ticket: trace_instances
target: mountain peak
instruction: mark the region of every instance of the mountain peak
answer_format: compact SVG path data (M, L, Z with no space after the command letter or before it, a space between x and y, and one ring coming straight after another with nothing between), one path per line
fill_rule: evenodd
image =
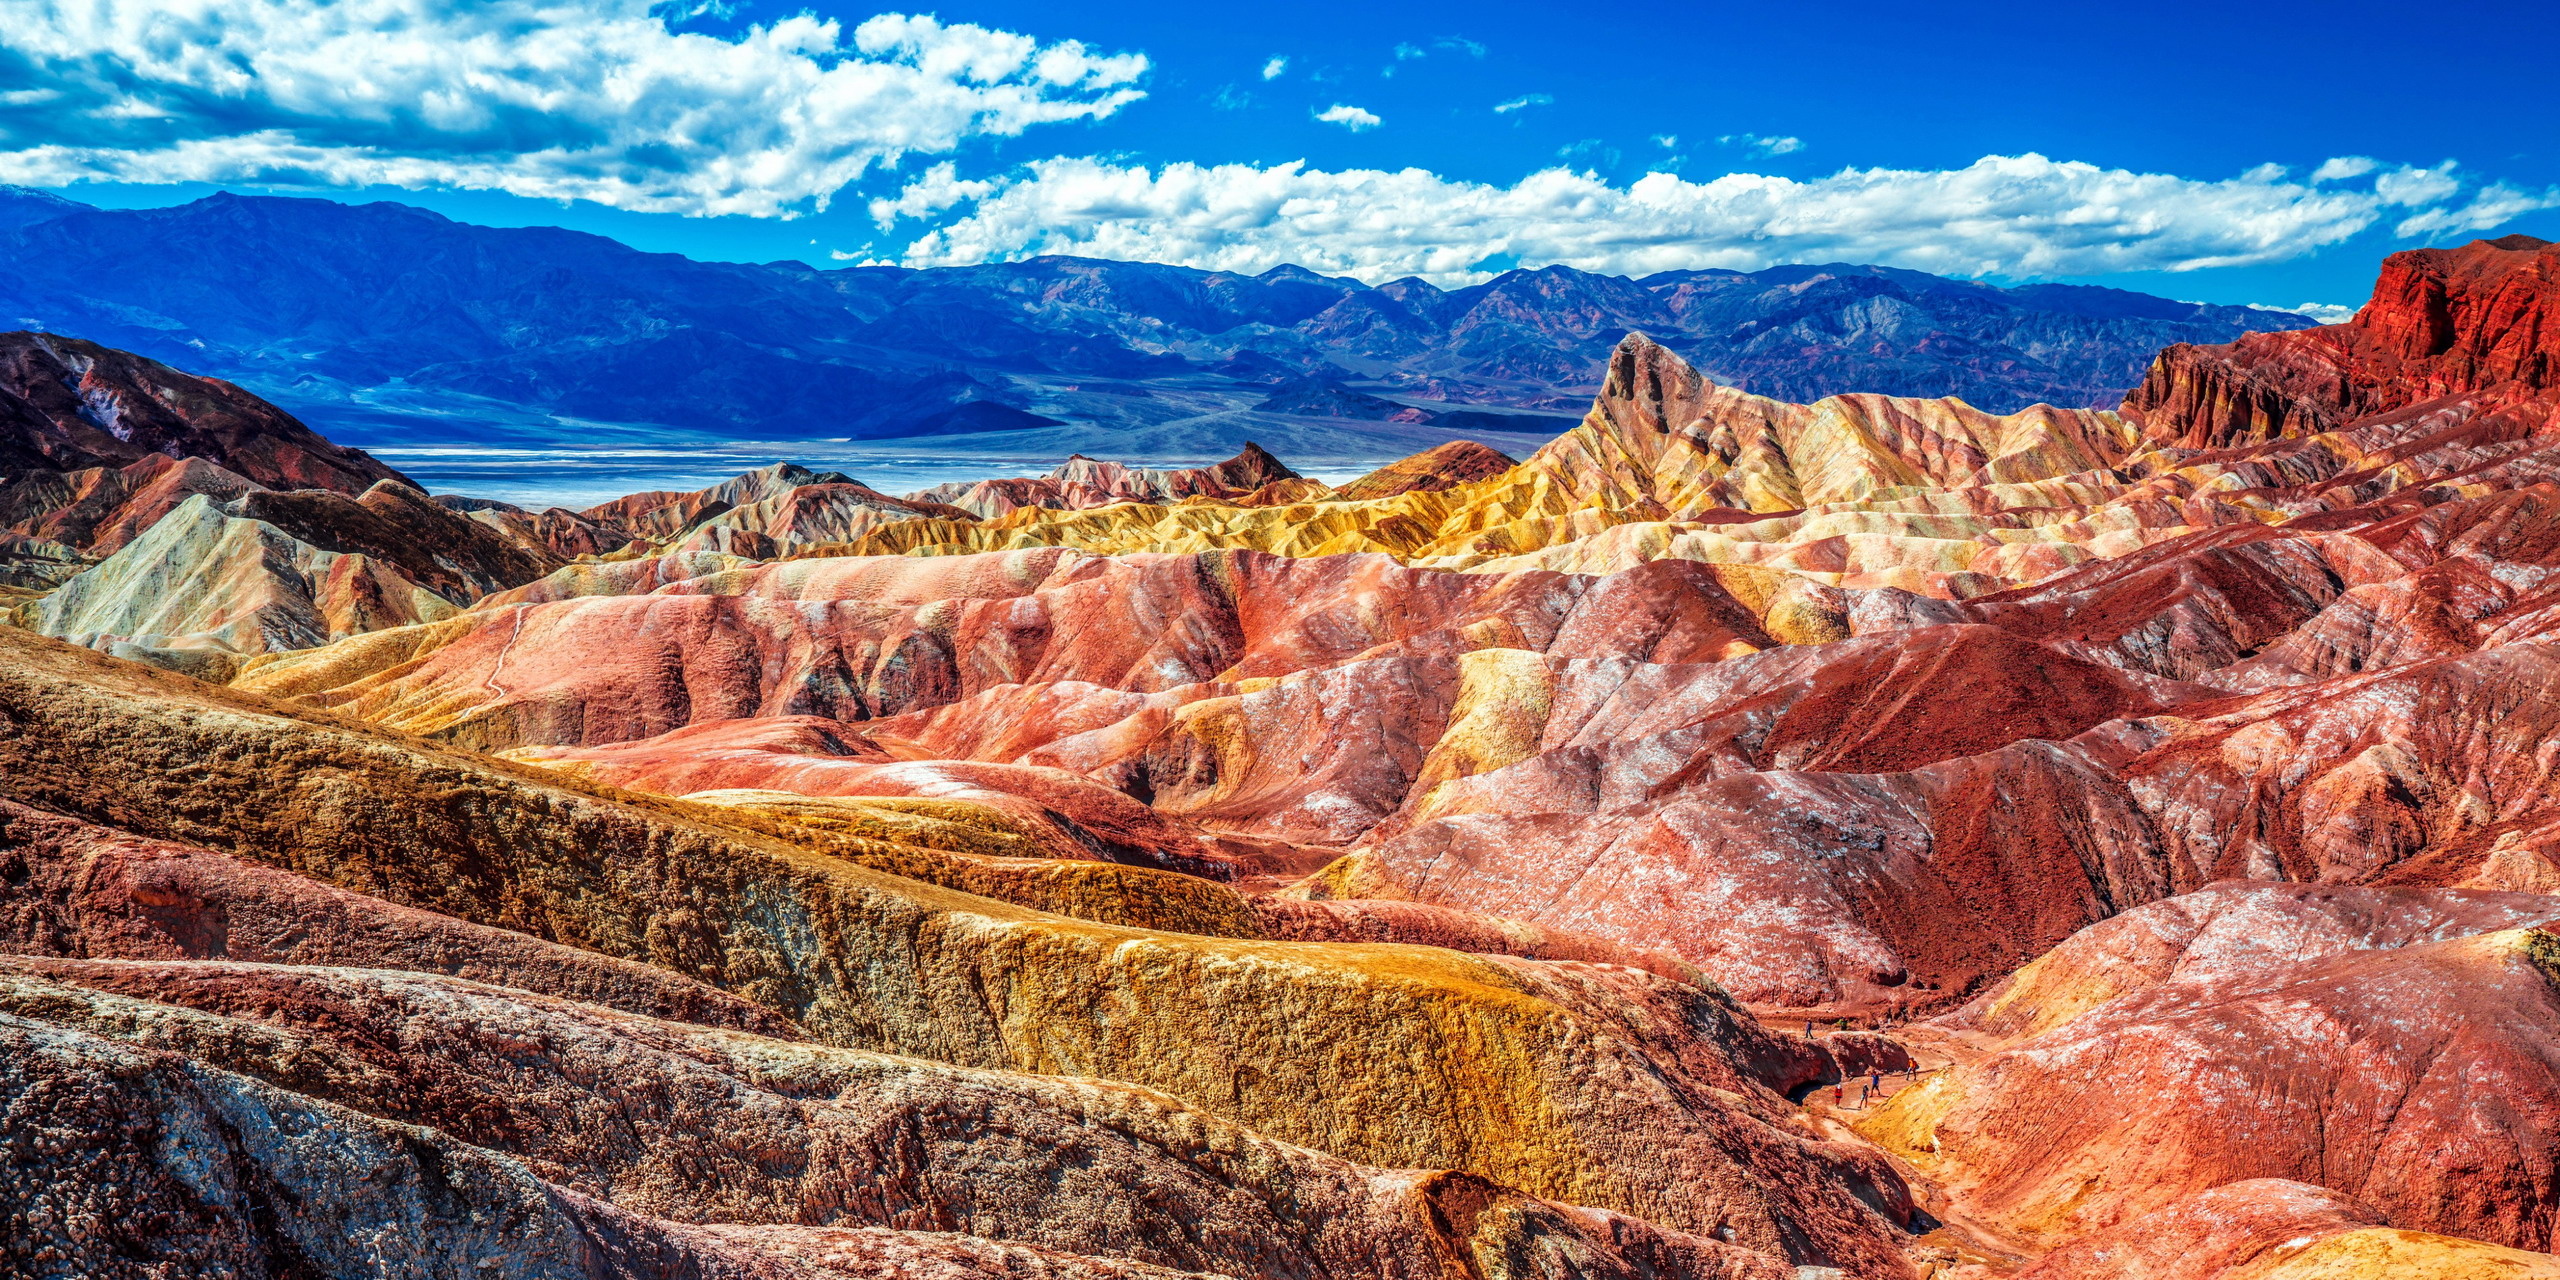
M1291 263L1281 263L1251 278L1264 282L1295 281L1327 285L1339 285L1341 281Z
M0 184L0 234L76 213L95 210L95 206L71 200L50 192L23 186Z

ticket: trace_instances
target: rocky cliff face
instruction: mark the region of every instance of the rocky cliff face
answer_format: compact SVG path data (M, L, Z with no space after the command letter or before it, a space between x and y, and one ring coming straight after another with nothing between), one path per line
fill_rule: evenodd
M2439 401L2448 412L2512 419L2515 429L2533 430L2548 423L2560 379L2560 247L2522 235L2450 249L2412 250L2387 258L2373 299L2348 323L2289 335L2255 335L2221 347L2171 346L2126 401L2126 410L2153 424L2157 439L2186 448L2225 448L2332 430L2375 415L2415 411Z

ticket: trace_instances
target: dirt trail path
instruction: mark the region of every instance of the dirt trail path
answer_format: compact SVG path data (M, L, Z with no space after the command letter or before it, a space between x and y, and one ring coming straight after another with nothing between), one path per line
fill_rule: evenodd
M1830 1084L1813 1089L1799 1104L1810 1126L1825 1139L1876 1151L1893 1164L1939 1227L1921 1236L1911 1254L1925 1280L1998 1280L2015 1275L2035 1258L2006 1241L1999 1232L1971 1219L1928 1177L1851 1127L1901 1090L1921 1082L1940 1071L1978 1058L1991 1050L1987 1037L1923 1022L1882 1029L1850 1024L1850 1031L1880 1036L1900 1045L1914 1061L1910 1070L1852 1077L1841 1082L1838 1094ZM1776 1011L1756 1013L1760 1022L1771 1031L1798 1039L1805 1035L1806 1019L1800 1014ZM1813 1032L1816 1040L1840 1032L1839 1019L1814 1019Z

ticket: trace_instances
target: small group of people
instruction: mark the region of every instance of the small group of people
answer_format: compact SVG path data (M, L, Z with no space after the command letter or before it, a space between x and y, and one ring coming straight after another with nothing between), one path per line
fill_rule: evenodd
M1917 1067L1888 1072L1871 1068L1867 1081L1859 1085L1860 1091L1857 1101L1851 1109L1866 1109L1871 1099L1881 1092L1883 1075L1892 1074L1906 1077L1916 1074ZM1830 1086L1832 1106L1846 1108L1846 1090L1850 1082L1846 1080Z
M1876 1017L1867 1025L1861 1026L1858 1020L1847 1017L1841 1017L1834 1020L1828 1030L1840 1032L1863 1030L1882 1032L1891 1030L1901 1025L1902 1019L1896 1016L1885 1015ZM1804 1021L1803 1035L1808 1041L1816 1037L1818 1020L1807 1017Z

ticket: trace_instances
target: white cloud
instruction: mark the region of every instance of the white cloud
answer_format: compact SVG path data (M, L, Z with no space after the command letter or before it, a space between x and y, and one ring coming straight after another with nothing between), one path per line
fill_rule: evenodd
M958 179L954 164L943 162L933 166L921 177L905 186L896 197L868 201L868 212L876 224L885 230L901 218L920 217L938 213L960 204L984 199L997 189L997 184L991 181Z
M1666 150L1678 147L1679 140L1677 134L1661 134L1653 136L1652 141Z
M1848 169L1810 181L1738 172L1699 183L1657 171L1624 186L1557 168L1532 174L1509 186L1451 180L1421 169L1317 171L1295 162L1275 166L1171 164L1158 169L1059 156L1006 178L950 224L922 235L900 257L910 265L964 264L1050 252L1257 272L1283 262L1380 281L1412 273L1446 285L1485 279L1495 263L1556 264L1623 274L1706 267L1756 268L1779 262L1857 260L1949 273L2057 277L2154 270L2176 271L2282 261L2373 228L2417 188L2405 175L2435 170L2394 169L2391 192L2295 182L2271 166L2219 181L2134 172L2030 155L1988 157L1954 170Z
M2360 308L2356 306L2324 303L2309 302L2289 306L2273 304L2250 304L2257 309L2296 314L2310 317L2325 325L2341 324L2353 318Z
M2432 169L2405 167L2380 174L2375 181L2375 193L2385 202L2394 206L2415 207L2436 204L2458 191L2460 180L2454 176L2454 162L2446 161Z
M1434 40L1434 47L1447 51L1461 52L1468 56L1481 59L1487 52L1487 46L1480 42L1465 37L1447 36Z
M921 16L877 15L851 30L804 13L726 37L670 30L688 15L638 0L20 0L0 27L0 62L18 92L0 106L0 181L52 187L83 181L487 189L658 212L784 216L824 204L845 185L910 153L949 152L971 136L1017 134L1037 124L1108 116L1138 97L1147 59Z
M1398 43L1393 50L1393 57L1398 61L1414 60L1423 58L1427 55L1425 50L1410 43Z
M2381 167L2381 163L2374 158L2361 156L2332 157L2317 167L2311 176L2311 181L2318 183L2347 180L2363 176Z
M1363 108L1338 103L1316 114L1315 118L1322 122L1338 124L1352 131L1357 132L1377 127L1383 122L1381 117Z
M1596 166L1603 169L1614 169L1623 158L1621 152L1598 139L1582 139L1559 147L1555 154L1561 160Z
M2477 191L2470 202L2461 208L2431 208L2403 220L2394 227L2395 234L2405 237L2468 233L2491 229L2528 213L2560 208L2560 187L2548 187L2539 192L2526 191L2504 183L2493 183Z
M1551 95L1540 93L1532 93L1496 105L1492 109L1495 114L1506 114L1534 106L1550 105L1555 101Z
M1261 71L1262 78L1267 81L1276 79L1286 71L1290 60L1284 56L1274 56L1267 60Z
M1745 133L1718 136L1718 144L1742 147L1766 156L1789 154L1803 149L1804 144L1799 138L1791 136L1766 136Z

